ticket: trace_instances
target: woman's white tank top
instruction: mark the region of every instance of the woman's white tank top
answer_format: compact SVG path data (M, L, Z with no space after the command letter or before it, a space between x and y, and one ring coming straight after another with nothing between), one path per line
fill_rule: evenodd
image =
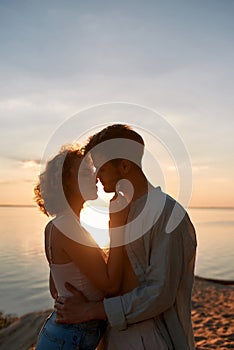
M53 229L54 223L52 222L49 233L49 243L48 247L49 263L50 269L54 282L56 288L59 296L70 296L73 294L67 290L65 286L65 282L69 282L71 284L84 294L87 299L91 301L95 301L102 300L104 296L103 292L94 286L91 282L80 270L77 265L72 262L67 263L63 264L57 264L53 263L52 252L52 239ZM85 234L87 241L87 234L89 235L88 239L92 242L92 246L96 245L98 247L96 243L82 226L76 221L77 235ZM69 219L74 220L74 218L62 218L63 221ZM59 218L61 223L61 216L60 218ZM74 234L74 227L73 232Z

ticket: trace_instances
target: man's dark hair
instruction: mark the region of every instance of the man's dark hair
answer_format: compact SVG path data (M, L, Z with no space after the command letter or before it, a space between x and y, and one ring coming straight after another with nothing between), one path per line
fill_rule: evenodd
M141 147L133 147L132 153L134 153L134 159L139 158L134 162L140 165L143 154L144 148L144 141L142 137L129 126L124 124L113 124L103 129L99 132L89 137L88 141L84 148L84 152L86 155L89 151L91 154L94 147L106 141L114 139L124 139L137 142ZM103 152L109 155L110 151L106 148L102 148ZM120 159L113 158L112 163L117 161Z

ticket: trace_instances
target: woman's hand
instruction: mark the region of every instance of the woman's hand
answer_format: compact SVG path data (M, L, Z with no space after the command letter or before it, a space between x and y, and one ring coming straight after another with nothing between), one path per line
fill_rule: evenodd
M109 210L110 216L109 227L112 228L120 227L125 225L126 224L129 212L129 206L124 196L120 194L116 193L112 199L111 198Z
M115 195L110 202L110 206L109 210L110 214L109 227L110 242L110 246L111 248L115 247L122 246L125 244L125 225L127 222L127 220L129 212L129 206L124 196L116 193Z

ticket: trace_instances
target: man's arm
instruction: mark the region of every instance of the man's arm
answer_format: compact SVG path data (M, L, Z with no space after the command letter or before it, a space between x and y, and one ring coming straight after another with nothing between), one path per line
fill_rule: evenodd
M194 234L194 229L188 218L185 218L177 228L171 233L153 231L151 246L151 251L149 263L144 276L144 280L139 287L128 293L123 295L104 300L104 305L108 320L111 326L122 330L126 328L128 324L132 324L152 318L157 316L171 308L175 301L180 283L183 278L187 279L192 286L193 277L193 273L192 265L188 263L194 260L196 244L191 238Z
M104 307L103 301L97 301L99 302L92 301L88 301L83 294L74 287L68 283L66 283L66 287L69 291L73 293L73 296L68 298L62 297L58 297L55 302L56 320L59 323L72 323L70 324L84 322L95 319L101 319L105 320L107 318Z
M174 301L181 273L182 263L182 250L179 236L174 233L168 235L164 232L159 235L153 235L151 256L150 263L146 272L145 281L137 288L132 291L121 296L111 297L99 302L88 302L82 293L78 292L74 287L66 286L75 296L67 298L59 297L55 305L58 316L62 315L61 322L76 323L86 321L93 319L104 319L107 317L111 325L120 329L125 329L127 325L148 319L154 317L162 312L172 305Z
M183 263L183 255L188 253L184 251L181 230L194 230L188 223L184 222L183 227L178 227L176 231L169 234L162 232L158 235L154 232L151 244L152 251L149 265L145 274L145 281L137 288L132 291L121 296L113 297L104 300L104 302L89 302L78 292L73 289L73 294L76 293L75 296L61 301L65 304L56 308L63 316L62 320L65 322L75 323L92 319L104 319L107 317L111 325L120 329L125 329L127 324L131 324L155 317L172 306L175 300L178 287L182 275ZM191 248L191 254L195 254L195 246Z

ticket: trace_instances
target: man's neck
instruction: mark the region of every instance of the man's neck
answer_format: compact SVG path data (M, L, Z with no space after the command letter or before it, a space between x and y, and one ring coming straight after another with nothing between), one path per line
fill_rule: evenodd
M153 189L153 185L147 180L146 176L142 173L141 176L136 177L132 182L131 181L134 191L135 192L128 193L128 191L127 190L124 194L128 203L136 201L139 198L149 193L149 191Z

